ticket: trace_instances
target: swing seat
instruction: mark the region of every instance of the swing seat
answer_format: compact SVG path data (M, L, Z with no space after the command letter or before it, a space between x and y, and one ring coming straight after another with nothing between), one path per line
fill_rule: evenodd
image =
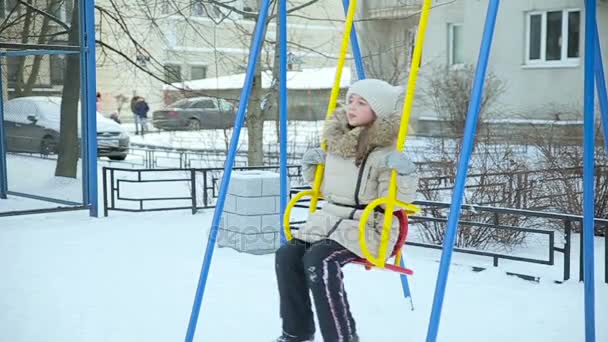
M399 234L397 242L391 254L391 257L396 257L405 243L407 239L408 229L408 219L406 214L404 210L394 211L393 215L398 218L399 224ZM394 264L386 263L383 269L394 272L407 275L413 275L413 270ZM358 264L364 266L366 270L370 270L375 267L380 268L370 263L366 258L360 258L353 261L354 264Z

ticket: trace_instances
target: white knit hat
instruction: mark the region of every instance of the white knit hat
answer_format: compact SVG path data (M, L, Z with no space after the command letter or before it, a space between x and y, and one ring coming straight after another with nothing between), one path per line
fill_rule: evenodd
M351 84L346 96L346 103L349 103L351 95L355 94L360 96L366 100L376 115L380 117L383 116L387 116L401 110L399 107L403 104L404 87L393 86L383 80L375 79L364 79Z

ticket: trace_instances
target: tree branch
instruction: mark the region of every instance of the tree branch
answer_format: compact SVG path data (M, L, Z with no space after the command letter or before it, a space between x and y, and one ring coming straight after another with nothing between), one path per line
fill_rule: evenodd
M155 79L163 83L171 86L180 91L185 90L185 89L176 86L164 79L159 77L142 66L134 60L121 51L100 40L96 40L96 43L103 48L106 48L122 57L137 68Z
M58 18L52 15L33 6L29 4L23 0L18 0L19 4L20 3L26 7L30 8L31 10L48 18L52 21L58 24L63 27L66 31L69 31L70 27L68 24L62 21ZM49 5L49 9L54 4L52 3L50 4Z

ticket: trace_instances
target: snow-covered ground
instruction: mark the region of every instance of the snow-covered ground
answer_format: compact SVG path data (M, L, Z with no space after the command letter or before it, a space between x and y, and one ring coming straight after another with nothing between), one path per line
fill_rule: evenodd
M131 214L113 212L109 218L90 219L85 211L0 218L0 341L79 341L180 341L184 338L201 265L212 214L209 210L194 216L186 211ZM440 341L584 341L583 285L576 281L578 270L578 236L574 235L571 280L561 285L552 281L561 279L563 261L560 253L556 253L556 266L531 265L517 262L501 261L499 268L492 268L490 258L458 254L454 256L442 318ZM272 255L254 256L222 248L216 250L197 334L197 341L269 341L281 332ZM408 246L406 260L416 273L410 280L416 311L409 310L409 302L403 299L399 280L396 275L379 271L368 272L355 266L345 267L346 286L363 341L423 341L426 334L438 267L439 251ZM8 155L9 186L11 190L78 202L82 199L81 181L53 177L55 160ZM225 148L225 137L217 131L207 132L166 132L133 138L134 142L189 148ZM596 245L597 273L597 342L608 340L608 287L603 281L604 255L603 241L598 239ZM177 196L188 192L188 182L141 188L142 184L120 189L125 196ZM56 204L10 196L10 200L0 200L0 211L56 207ZM317 141L320 127L309 125L290 125L290 135L298 146ZM527 243L511 252L520 256L546 257L545 237L530 237ZM506 271L540 276L540 283L533 283L505 275ZM413 137L408 142L410 148L425 150L434 142ZM470 266L486 266L487 271L473 272ZM266 139L270 145L274 138L269 134ZM246 142L246 132L242 133L241 142Z
M156 146L189 149L203 149L226 150L233 133L233 129L223 130L177 131L162 131L160 132L149 124L149 128L151 131L143 136L139 135L131 135L131 143L138 145ZM320 143L319 138L323 125L323 121L290 121L288 124L288 135L290 143L296 143L300 145L312 144L317 145ZM264 145L266 146L277 143L276 122L267 120L264 124ZM248 144L247 127L242 127L239 139L238 150L247 150ZM134 125L126 123L126 128L131 131L134 131Z
M58 213L0 219L0 341L56 341L65 342L122 341L180 341L184 339L213 211L192 215L188 211L136 214L116 213L105 219L88 218L85 212ZM573 280L560 284L554 284L557 266L540 268L541 283L534 283L505 275L503 266L476 273L467 265L478 264L467 255L455 254L449 280L440 329L439 341L534 341L584 341L583 284ZM272 255L254 256L219 247L214 256L195 341L234 341L269 342L281 332ZM345 271L346 286L362 341L424 341L427 329L438 267L439 251L408 247L405 260L416 273L410 280L415 307L413 312L403 297L398 276L387 272L364 270L356 266L346 266ZM608 285L601 283L603 246L598 239L596 246L597 266L596 308L597 341L608 341ZM522 274L528 271L528 264L510 265ZM577 273L575 261L573 275Z
M51 198L57 200L77 203L81 203L83 198L82 187L81 166L79 162L78 166L78 178L76 179L54 176L56 163L56 159L50 159L34 158L30 156L9 154L7 158L8 183L10 191L27 194ZM9 200L0 200L0 212L10 208L14 210L43 208L60 206L57 204L39 201L11 196Z
M150 127L151 131L144 136L136 135L131 135L131 142L133 146L149 148L179 149L208 151L210 150L223 152L227 151L234 130L168 131L159 131ZM452 150L458 147L456 140L442 139L411 135L406 140L405 151L413 160L421 162L448 157L444 153L456 154ZM288 140L287 144L288 154L294 154L299 157L308 149L319 146L323 127L323 121L288 121ZM535 149L527 146L510 145L506 147L502 145L486 145L478 144L474 152L487 150L495 153L507 148L511 149L515 157L519 157L523 160L529 160L537 158ZM264 124L264 133L263 144L265 153L279 153L278 137L276 127L276 122L267 120ZM248 149L247 127L243 127L239 137L237 150L244 152ZM134 132L134 125L125 122L126 127L129 131ZM134 160L135 155L128 158Z

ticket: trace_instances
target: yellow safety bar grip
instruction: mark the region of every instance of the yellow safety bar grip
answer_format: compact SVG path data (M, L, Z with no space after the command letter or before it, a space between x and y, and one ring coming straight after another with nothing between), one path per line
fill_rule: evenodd
M379 198L367 205L362 214L359 224L359 236L360 246L363 254L368 261L374 265L380 267L384 267L387 256L389 238L392 225L392 214L387 214L394 212L396 207L401 207L408 213L416 213L420 212L420 208L414 205L397 200L391 201L389 197L385 197ZM379 252L377 257L372 255L367 246L366 231L367 233L367 223L375 208L384 204L385 204L384 212L385 212L379 247Z
M386 212L389 212L391 205L386 197L384 198L378 198L367 205L362 214L359 224L359 240L362 253L369 262L379 267L384 267L386 252L388 245L388 241L384 244L384 240L388 240L388 238L390 230L390 224L387 233L384 228L381 235L379 249L380 249L378 257L372 255L367 245L367 238L366 234L368 230L367 227L367 222L369 222L369 217L374 213L374 209L382 204L386 204ZM386 223L387 218L393 215L385 215L384 223ZM394 208L394 201L392 205Z
M285 236L288 241L293 238L291 231L290 222L291 212L297 202L302 198L306 196L311 196L311 198L319 197L319 194L314 192L313 190L308 190L300 192L289 201L285 209L285 212L283 218L283 224Z

